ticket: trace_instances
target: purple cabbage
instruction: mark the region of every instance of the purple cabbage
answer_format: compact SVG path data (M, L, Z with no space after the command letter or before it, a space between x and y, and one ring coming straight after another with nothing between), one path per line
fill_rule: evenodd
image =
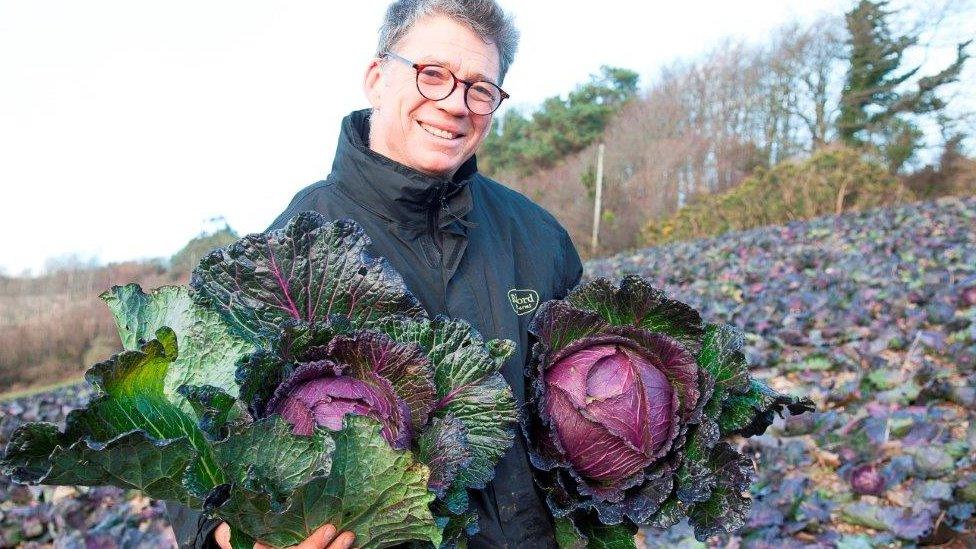
M565 299L543 303L528 329L537 338L528 373L532 388L523 425L537 481L556 520L560 545L612 545L628 538L639 524L667 528L687 517L699 540L742 527L751 502L744 494L753 476L754 464L721 438L731 435L751 436L762 433L784 408L795 414L813 410L812 401L780 394L748 375L748 366L742 351L742 333L733 326L708 324L689 305L670 299L639 276L626 276L618 286L601 278L578 287Z
M857 467L851 471L850 482L854 492L863 495L867 495L880 496L884 493L886 486L885 478L877 468L871 464L864 464Z

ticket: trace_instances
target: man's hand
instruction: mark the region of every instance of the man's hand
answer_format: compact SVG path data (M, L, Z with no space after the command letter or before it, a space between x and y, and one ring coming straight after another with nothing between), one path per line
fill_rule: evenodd
M291 549L350 549L355 539L354 533L348 531L337 534L336 528L329 523L320 527L301 543L292 547ZM231 549L230 538L231 534L229 526L225 523L221 523L214 532L214 538L217 544L223 549ZM273 549L272 547L260 542L254 543L254 549Z

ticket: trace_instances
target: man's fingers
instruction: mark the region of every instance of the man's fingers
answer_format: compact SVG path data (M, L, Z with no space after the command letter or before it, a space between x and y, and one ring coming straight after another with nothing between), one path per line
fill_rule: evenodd
M350 549L355 540L355 535L351 532L344 532L337 536L336 528L331 524L327 524L320 527L301 543L291 549ZM214 532L214 539L222 549L231 549L230 539L231 535L229 526L225 523L221 523ZM273 549L273 547L257 541L254 545L254 549Z
M231 549L230 540L230 528L226 523L222 523L214 530L214 541L223 549Z
M346 531L336 537L334 541L325 548L327 549L350 549L355 541L355 534L352 532Z
M327 547L331 541L335 538L337 532L335 526L331 524L325 524L316 530L297 547L300 549L321 549Z

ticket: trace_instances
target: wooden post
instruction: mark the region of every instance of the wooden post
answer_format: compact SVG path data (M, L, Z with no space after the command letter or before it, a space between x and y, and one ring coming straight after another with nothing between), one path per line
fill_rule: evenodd
M604 149L604 144L600 143L598 149L598 155L596 181L596 190L594 210L594 217L591 244L591 255L595 256L597 252L601 212L602 192L603 167Z

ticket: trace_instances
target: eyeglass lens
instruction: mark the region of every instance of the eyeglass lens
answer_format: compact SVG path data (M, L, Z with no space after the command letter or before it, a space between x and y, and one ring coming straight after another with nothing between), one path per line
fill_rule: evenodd
M443 99L450 95L454 86L454 75L444 67L436 66L427 66L418 72L417 81L419 92L429 99L435 101ZM476 82L466 88L465 97L468 108L476 114L489 114L497 108L501 101L501 95L498 89L493 84L486 82Z

